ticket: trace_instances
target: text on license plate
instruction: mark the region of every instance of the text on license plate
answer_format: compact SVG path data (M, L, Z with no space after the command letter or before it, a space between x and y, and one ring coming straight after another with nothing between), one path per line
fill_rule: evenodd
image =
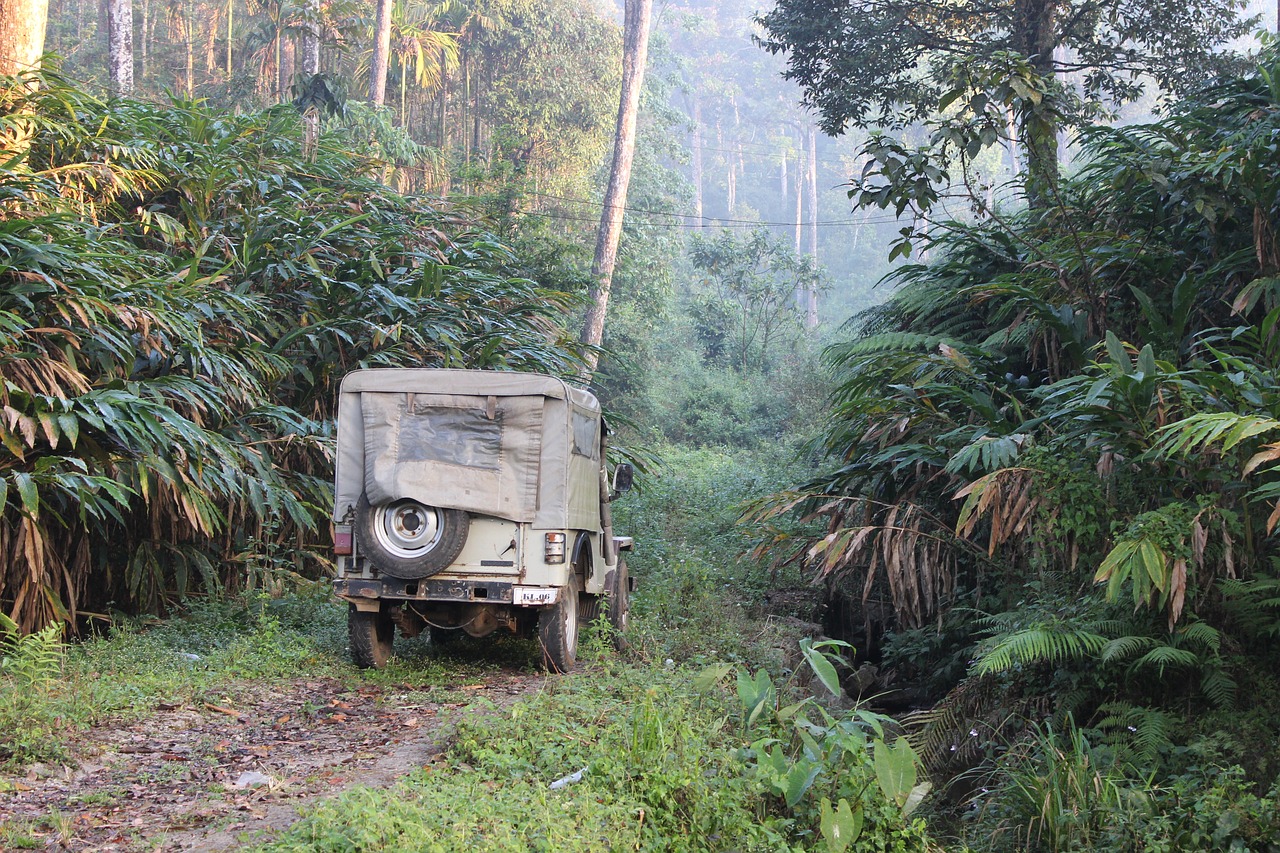
M555 588L521 587L514 587L513 601L514 605L539 605L552 604L556 602L559 590Z

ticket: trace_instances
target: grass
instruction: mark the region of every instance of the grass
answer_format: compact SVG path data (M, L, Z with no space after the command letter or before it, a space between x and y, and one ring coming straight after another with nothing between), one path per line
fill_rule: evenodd
M695 664L719 660L764 667L775 673L784 666L778 631L757 617L768 590L802 584L793 569L771 571L745 556L755 543L752 534L736 524L746 502L788 485L797 474L785 451L753 454L745 451L667 447L659 449L660 466L642 480L640 488L614 504L615 531L635 538L636 549L627 561L641 588L633 604L642 649L656 659Z
M768 815L765 799L735 758L732 714L721 691L698 690L690 670L598 658L589 673L554 681L545 690L503 715L467 718L459 723L446 763L421 770L387 792L356 787L318 805L283 836L258 848L265 851L454 850L467 846L496 851L559 850L776 850L786 846L786 820ZM579 780L553 790L552 783L583 769Z

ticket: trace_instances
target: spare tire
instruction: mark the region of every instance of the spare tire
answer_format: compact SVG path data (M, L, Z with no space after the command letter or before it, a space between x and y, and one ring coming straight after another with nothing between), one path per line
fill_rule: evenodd
M451 565L460 553L466 541L470 518L465 511L432 507L407 498L371 507L366 495L362 495L357 505L355 530L361 552L379 572L399 579L414 580L430 577Z

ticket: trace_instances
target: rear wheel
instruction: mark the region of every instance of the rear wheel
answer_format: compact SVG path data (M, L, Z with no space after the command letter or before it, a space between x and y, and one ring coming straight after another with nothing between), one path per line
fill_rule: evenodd
M621 650L627 645L624 635L629 625L629 601L630 581L625 559L619 556L618 564L614 571L610 574L606 592L608 603L608 618L615 631L614 638L615 646Z
M581 592L581 581L577 575L573 575L562 589L557 603L539 613L538 634L543 650L544 664L549 671L563 673L570 671L576 663L579 622L579 599Z
M358 611L354 604L350 604L348 620L350 648L353 662L362 669L374 668L379 669L386 665L392 653L395 626L390 616L383 612Z

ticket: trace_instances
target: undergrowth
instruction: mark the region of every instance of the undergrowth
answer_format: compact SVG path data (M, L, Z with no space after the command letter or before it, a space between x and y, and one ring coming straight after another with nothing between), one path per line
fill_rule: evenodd
M784 709L771 705L768 713L734 700L721 682L729 668L699 670L622 662L605 654L582 676L552 681L547 689L502 715L475 716L462 720L443 758L389 790L351 789L314 807L283 836L260 847L264 851L448 851L473 847L490 851L577 850L701 851L856 850L910 851L930 848L921 822L912 823L877 784L870 739L842 739L835 764L811 769ZM803 782L794 798L774 785L770 747ZM838 789L852 792L839 805L850 821L840 825L826 793ZM838 839L842 828L850 832L842 844Z

